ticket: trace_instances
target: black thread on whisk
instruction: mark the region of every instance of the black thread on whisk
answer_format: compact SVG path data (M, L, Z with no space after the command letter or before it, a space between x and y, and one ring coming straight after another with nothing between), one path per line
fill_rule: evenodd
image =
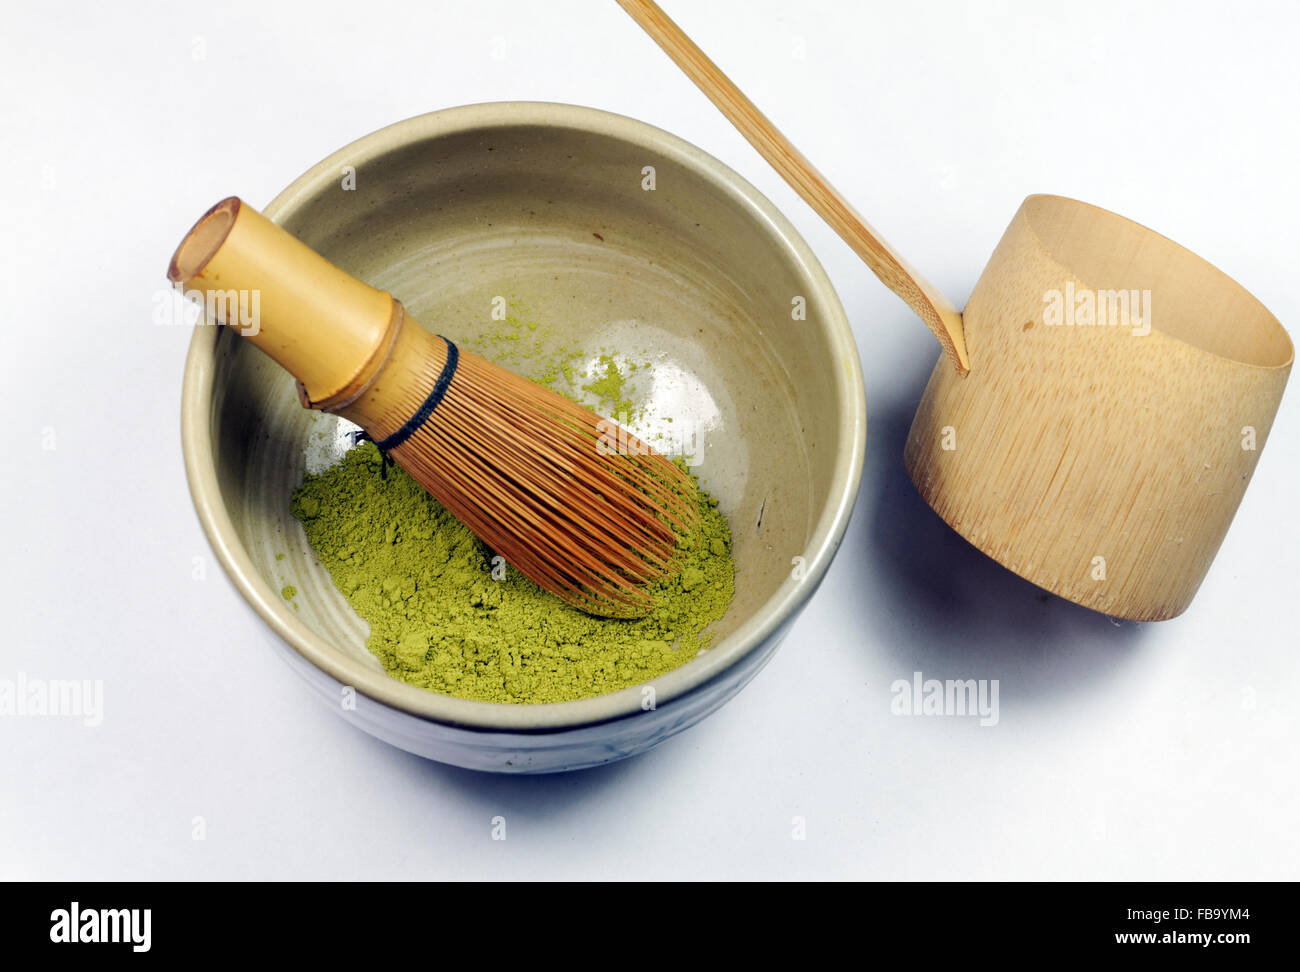
M433 388L419 409L401 428L385 439L375 443L381 452L386 452L402 444L424 423L441 402L454 375L458 364L459 354L457 346L448 339L442 337L447 346L447 353L443 368Z
M354 446L366 441L374 442L375 441L364 429L359 429L348 433L352 438ZM378 450L381 457L381 480L386 481L388 467L395 464L394 462L384 450Z

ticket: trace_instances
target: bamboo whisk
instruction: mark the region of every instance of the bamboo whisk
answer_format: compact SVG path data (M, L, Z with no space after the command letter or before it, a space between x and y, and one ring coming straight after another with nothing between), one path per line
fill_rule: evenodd
M652 604L646 585L672 568L679 539L697 520L690 477L646 444L597 414L426 331L410 318L399 301L345 273L233 196L211 208L182 241L169 265L168 278L192 297L202 297L213 323L227 323L296 376L303 405L341 415L361 426L372 440L493 550L535 583L588 613L622 618L644 614ZM255 321L241 317L241 307L258 309Z

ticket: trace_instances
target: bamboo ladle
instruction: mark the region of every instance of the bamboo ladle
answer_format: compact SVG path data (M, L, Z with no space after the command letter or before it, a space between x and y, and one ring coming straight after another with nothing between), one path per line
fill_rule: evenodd
M693 42L651 0L617 0L796 191L933 331L946 354L936 363L909 432L903 460L921 496L963 537L1017 574L1064 598L1113 616L1135 620L1165 620L1184 612L1199 587L1240 503L1274 419L1295 356L1291 340L1276 318L1245 289L1196 255L1137 223L1078 201L1043 194L1025 198L991 257L962 313L902 259Z

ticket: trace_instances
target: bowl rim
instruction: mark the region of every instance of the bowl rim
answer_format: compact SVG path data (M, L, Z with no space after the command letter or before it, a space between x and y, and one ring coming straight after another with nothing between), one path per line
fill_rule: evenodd
M653 680L657 707L703 687L773 636L801 609L822 579L845 533L859 490L865 451L866 409L862 371L855 338L834 286L809 246L774 205L741 176L693 144L647 123L603 110L559 103L510 101L458 106L416 116L381 128L339 149L294 180L263 211L268 218L280 223L326 186L336 182L340 164L360 167L386 153L420 141L471 130L529 126L569 129L630 142L693 171L733 204L748 211L809 280L825 314L825 328L834 359L843 363L829 376L843 404L839 416L840 433L851 445L836 456L828 504L813 525L802 579L788 578L748 619L706 653ZM626 717L642 711L642 683L611 693L580 700L537 704L495 703L455 698L405 683L340 652L298 618L255 568L223 503L215 467L210 418L218 327L196 326L185 362L181 414L182 451L189 487L198 518L218 560L243 598L280 638L315 667L371 699L425 720L481 731L542 732L581 727Z

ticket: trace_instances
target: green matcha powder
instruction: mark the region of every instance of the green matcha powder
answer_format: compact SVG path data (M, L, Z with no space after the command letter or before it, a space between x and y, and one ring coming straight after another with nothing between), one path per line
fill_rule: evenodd
M607 693L650 680L688 661L710 645L709 626L723 615L735 591L728 525L706 492L696 492L701 526L681 543L681 571L658 580L651 589L655 608L644 618L629 620L595 618L565 604L510 568L403 471L392 466L382 478L380 452L369 442L349 451L340 463L316 475L308 475L292 496L292 507L318 557L350 604L372 626L368 647L392 676L427 689L468 699L508 703L559 702Z

